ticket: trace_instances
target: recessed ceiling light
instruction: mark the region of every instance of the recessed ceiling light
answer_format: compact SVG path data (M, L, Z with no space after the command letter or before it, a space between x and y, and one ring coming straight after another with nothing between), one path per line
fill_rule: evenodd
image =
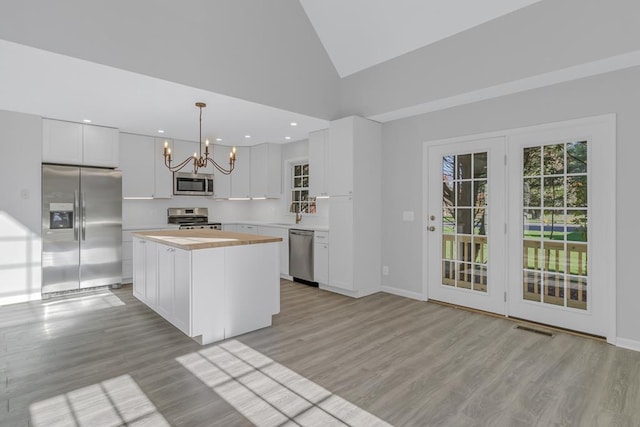
M83 122L87 123L91 123L92 121L89 119L84 119Z
M248 139L252 137L249 135L245 135L245 139L246 138Z
M297 126L297 122L291 122L290 125L293 126Z
M220 142L221 140L222 142L222 138L216 138L216 141Z
M160 129L159 131L158 129L158 133L164 133L165 131Z
M285 136L286 141L287 140L290 140L292 138L289 136Z

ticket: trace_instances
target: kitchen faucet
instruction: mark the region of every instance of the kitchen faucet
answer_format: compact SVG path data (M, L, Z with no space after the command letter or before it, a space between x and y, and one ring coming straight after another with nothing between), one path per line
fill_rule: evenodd
M302 218L302 213L298 211L296 211L295 222L297 224L299 224Z

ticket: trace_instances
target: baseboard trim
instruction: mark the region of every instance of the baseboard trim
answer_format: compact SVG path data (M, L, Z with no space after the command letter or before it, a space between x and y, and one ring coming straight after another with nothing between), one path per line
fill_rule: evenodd
M40 292L35 293L25 294L10 297L0 298L0 306L3 306L32 301L38 301L42 300L42 296Z
M618 338L617 336L615 346L619 347L640 352L640 341L633 340L619 337Z
M387 293L408 298L417 300L422 301L426 301L422 294L393 287L387 286L382 286L380 291Z

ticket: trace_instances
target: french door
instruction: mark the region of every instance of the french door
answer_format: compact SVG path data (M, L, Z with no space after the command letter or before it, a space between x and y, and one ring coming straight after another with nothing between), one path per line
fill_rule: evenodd
M433 146L428 149L428 236L428 298L501 314L505 314L504 283L504 254L505 193L504 138L493 138L462 143Z
M427 182L425 231L426 249L425 271L427 298L607 337L611 340L615 335L615 147L615 119L610 116L504 132L503 136L480 139L455 140L426 145Z

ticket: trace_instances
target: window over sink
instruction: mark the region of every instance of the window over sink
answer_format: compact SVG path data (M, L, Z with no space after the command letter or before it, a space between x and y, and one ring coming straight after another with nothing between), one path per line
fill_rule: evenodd
M298 212L310 214L316 214L316 198L309 196L309 162L305 160L300 162L291 163L290 198L289 212L294 213Z

